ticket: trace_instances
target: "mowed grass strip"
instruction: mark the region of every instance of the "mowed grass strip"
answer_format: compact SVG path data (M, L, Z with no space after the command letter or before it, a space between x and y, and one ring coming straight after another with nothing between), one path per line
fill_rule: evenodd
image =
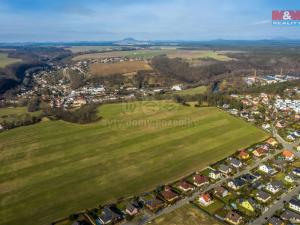
M175 94L182 95L182 96L189 95L203 94L207 91L207 87L205 86L198 86L198 87L186 89L184 90L176 91Z
M126 62L108 63L100 63L92 64L90 68L91 74L94 76L101 76L117 74L122 74L133 73L142 70L152 70L151 66L145 61L124 61Z
M165 101L141 102L126 104L113 104L101 106L100 111L104 119L95 123L84 125L73 124L60 121L49 121L29 126L17 128L0 134L0 224L7 225L31 224L41 225L48 224L55 219L66 216L73 212L87 208L95 207L99 204L114 200L120 197L132 195L155 188L157 185L169 182L221 159L239 149L266 138L267 134L253 126L216 108L200 108L186 107Z

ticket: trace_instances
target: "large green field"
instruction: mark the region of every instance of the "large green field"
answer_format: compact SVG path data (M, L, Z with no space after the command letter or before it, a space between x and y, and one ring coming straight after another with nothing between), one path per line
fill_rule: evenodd
M101 121L86 125L73 124L61 121L46 121L33 125L14 129L0 134L0 225L41 225L48 224L55 219L66 216L75 211L93 207L99 204L114 200L120 197L132 195L155 188L156 186L179 178L201 168L226 156L241 148L266 138L267 134L253 126L216 108L202 108L186 107L170 102L160 101L161 102L138 102L127 104L113 104L101 106L100 112L103 117Z
M14 58L9 58L7 53L1 53L0 51L0 68L2 68L7 67L5 66L15 63L20 62L23 60Z
M188 89L177 91L174 93L176 94L185 96L183 95L191 95L202 94L206 92L207 91L207 87L205 86L199 86L197 87Z

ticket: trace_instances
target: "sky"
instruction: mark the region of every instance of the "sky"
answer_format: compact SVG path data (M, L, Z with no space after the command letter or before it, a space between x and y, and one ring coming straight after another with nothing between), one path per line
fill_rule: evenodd
M294 27L284 27L272 26L271 19L272 10L300 10L300 0L0 0L0 42L35 42L108 41L120 40L124 38L131 37L140 40L211 40L220 39L239 40L274 39L300 39L300 26Z

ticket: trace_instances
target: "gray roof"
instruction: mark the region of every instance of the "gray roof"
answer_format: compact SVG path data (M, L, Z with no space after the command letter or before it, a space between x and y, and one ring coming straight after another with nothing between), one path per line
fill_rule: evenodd
M273 217L269 220L269 224L276 225L282 225L283 221L279 218L277 217Z
M229 161L232 165L236 166L240 166L241 162L241 161L235 158L231 158Z
M268 198L272 196L268 193L264 191L260 190L259 190L256 195L256 197L258 197L264 200L268 199Z
M222 164L219 166L219 170L222 171L227 171L231 168L229 166Z
M281 215L280 217L285 220L289 220L291 222L299 222L300 220L300 216L299 214L294 212L290 210L285 210Z

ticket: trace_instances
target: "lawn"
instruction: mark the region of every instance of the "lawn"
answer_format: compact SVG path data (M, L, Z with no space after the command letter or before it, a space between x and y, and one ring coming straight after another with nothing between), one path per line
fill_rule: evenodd
M1 225L32 225L33 220L35 225L45 225L58 218L67 216L72 212L96 206L101 203L112 201L123 196L135 195L141 192L154 189L158 185L172 181L189 174L225 157L239 149L244 148L267 137L266 133L247 123L216 108L209 107L201 108L187 107L170 102L161 101L137 102L125 104L110 104L101 106L100 112L103 117L101 121L86 125L73 124L61 121L47 121L33 125L13 129L0 134L0 199Z
M7 53L1 53L0 51L0 68L2 68L7 67L5 66L15 63L20 62L23 60L14 58L9 58Z
M189 204L188 204L168 214L159 217L153 221L152 220L151 224L156 225L200 225L198 224L205 225L219 225L220 223L215 220L211 217L202 212L201 211L201 210L196 208Z
M206 86L198 86L198 87L187 89L179 91L176 91L175 94L182 95L182 96L187 95L191 95L202 94L206 92L207 88Z
M152 69L148 63L144 61L127 61L125 62L110 63L108 64L102 63L92 64L90 70L92 75L95 76L101 76L119 74L133 73L137 72L141 70L152 70Z

